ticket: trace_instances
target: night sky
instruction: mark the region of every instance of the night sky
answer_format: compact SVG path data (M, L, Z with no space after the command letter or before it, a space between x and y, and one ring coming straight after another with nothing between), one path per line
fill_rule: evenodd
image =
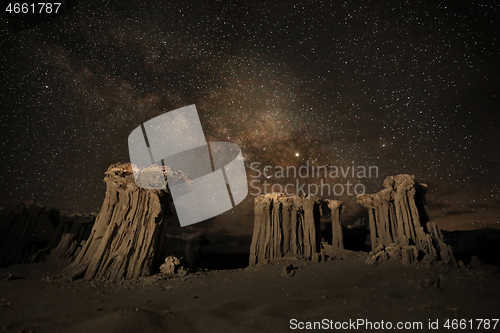
M1 199L34 199L43 204L81 211L98 211L104 197L103 174L110 164L129 161L127 139L130 132L142 123L165 112L191 104L196 104L207 141L226 141L240 144L247 166L256 161L263 166L302 166L308 160L318 165L374 165L379 167L379 178L361 180L369 193L380 190L385 176L408 172L429 185L428 202L431 216L441 227L450 229L500 226L499 119L499 5L494 1L397 1L335 1L281 2L209 1L200 3L147 1L82 1L54 20L23 29L3 17L0 31L2 87L0 91L1 110ZM220 218L198 224L197 228L214 228L231 235L247 235L252 229L253 210L250 195L245 203ZM345 223L352 223L363 211L354 205L354 197L345 196L348 207Z

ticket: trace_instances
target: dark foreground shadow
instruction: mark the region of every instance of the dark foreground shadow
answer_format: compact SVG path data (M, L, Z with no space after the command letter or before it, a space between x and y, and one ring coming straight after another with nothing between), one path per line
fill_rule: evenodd
M200 268L212 270L226 270L231 269L246 268L249 264L249 253L205 253L201 252L199 256L198 261L198 267Z
M371 249L371 245L369 242L369 238L370 232L369 227L365 226L353 227L342 226L344 247L345 249L353 251L360 251L369 252Z

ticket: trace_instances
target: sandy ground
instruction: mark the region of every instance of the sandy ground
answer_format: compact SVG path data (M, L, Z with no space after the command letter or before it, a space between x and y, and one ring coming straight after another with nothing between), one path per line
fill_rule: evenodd
M422 322L423 329L413 331L451 331L443 327L447 319L491 319L500 317L500 276L497 266L480 265L474 269L465 268L457 269L446 266L436 266L432 268L406 268L396 261L386 262L374 267L364 264L364 254L359 253L346 260L336 260L319 263L282 259L263 267L229 270L196 272L183 277L167 277L160 275L120 282L96 281L64 281L56 278L64 264L60 262L11 266L0 270L0 277L10 273L16 278L0 282L0 331L11 332L256 332L276 332L291 331L291 320L295 319L299 322L330 320L334 323L360 319L373 322L389 321L394 325L401 321ZM294 276L281 277L284 266L294 265ZM429 319L439 321L439 330L427 330ZM368 330L364 325L355 330L351 328L337 331L390 331L386 330ZM500 322L495 329L500 330Z

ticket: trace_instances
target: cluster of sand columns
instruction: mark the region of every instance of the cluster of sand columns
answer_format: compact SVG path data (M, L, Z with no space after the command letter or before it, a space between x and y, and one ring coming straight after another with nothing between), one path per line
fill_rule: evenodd
M425 196L427 185L415 181L413 175L401 174L400 175L387 177L384 181L384 189L374 194L364 194L357 197L357 202L363 206L369 209L369 218L372 249L380 249L394 245L400 248L404 265L425 259L430 262L441 260L448 263L453 261L451 247L444 243L442 235L435 223L429 221L426 207Z
M286 196L282 194L268 194L255 197L255 220L253 236L250 251L250 266L285 256L289 254L301 256L314 261L318 261L321 250L320 221L321 213L321 206L324 202L319 197L313 196ZM335 246L342 248L342 234L340 224L340 215L342 204L335 200L327 201L328 206L331 210L332 223L336 224L333 228Z

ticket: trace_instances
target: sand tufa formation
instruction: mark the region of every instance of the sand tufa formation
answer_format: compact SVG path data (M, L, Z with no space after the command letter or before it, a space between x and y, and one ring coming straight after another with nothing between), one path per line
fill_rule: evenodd
M331 212L329 215L331 219L332 225L332 246L335 248L344 249L343 238L343 233L341 223L341 216L343 212L345 207L343 202L338 200L324 199L321 201L329 208Z
M419 264L431 264L439 260L445 263L454 262L451 247L444 243L443 236L435 223L429 221L426 205L425 196L427 185L415 181L413 175L402 174L388 177L383 181L384 189L374 194L364 194L357 197L357 202L363 206L369 209L369 219L372 250L367 260L368 264L374 264L392 257L401 257L404 265Z
M165 257L161 258L167 225L171 216L170 205L172 199L169 190L152 190L141 188L135 184L131 165L127 163L118 163L110 166L105 174L104 180L107 186L104 201L88 240L73 263L67 267L63 273L63 277L71 279L83 278L88 280L93 279L105 278L111 280L129 279L152 274L160 265ZM146 183L154 183L162 180L148 175L157 175L151 168L160 168L154 165L142 171L140 181Z
M340 216L343 206L342 202L334 200L324 201L315 196L286 196L282 194L267 194L256 197L254 201L255 222L250 251L249 264L268 263L270 260L288 255L300 256L313 261L318 261L322 252L320 229L321 205L326 203L331 210L333 237L333 246L343 248L342 233L340 222Z

